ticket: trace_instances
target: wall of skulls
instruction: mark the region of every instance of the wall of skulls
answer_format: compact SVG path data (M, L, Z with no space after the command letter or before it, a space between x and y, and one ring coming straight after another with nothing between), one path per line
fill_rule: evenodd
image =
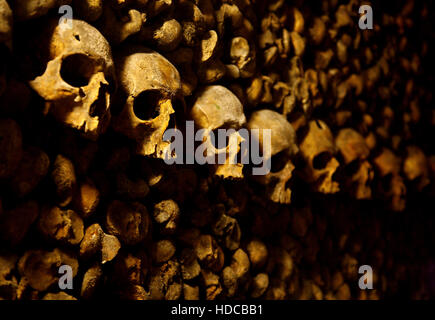
M397 1L393 3L351 1L217 0L13 0L0 0L0 299L92 299L105 297L127 299L332 299L429 298L435 296L434 271L434 220L429 209L435 192L433 76L428 67L434 52L433 5L417 1ZM161 138L167 128L182 128L186 120L195 120L196 126L212 132L220 128L272 129L272 171L264 176L251 176L249 165L166 165L161 158L168 143ZM359 8L363 3L373 6L374 29L359 30ZM59 266L70 265L75 279L73 290L59 290ZM359 266L372 266L374 290L359 290ZM72 8L72 27L59 23L59 7Z

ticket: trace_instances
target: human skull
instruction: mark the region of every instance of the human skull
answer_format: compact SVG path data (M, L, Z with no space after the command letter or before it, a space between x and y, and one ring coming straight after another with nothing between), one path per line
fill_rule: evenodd
M401 175L400 174L402 163L401 159L397 156L388 148L383 148L378 156L374 158L373 163L377 170L378 183L377 188L377 192L389 200L390 209L394 211L404 211L406 204L406 186Z
M340 130L335 140L335 144L343 159L345 166L344 168L346 189L357 199L370 199L372 194L371 191L370 184L374 176L372 165L367 161L370 151L363 136L356 131L350 128L345 128Z
M85 136L94 140L105 131L110 121L111 115L109 108L111 95L111 89L115 84L114 68L110 45L97 29L82 20L72 20L72 28L65 24L60 24L56 21L51 22L43 36L49 39L48 52L40 55L47 54L49 59L44 74L30 82L31 87L42 97L46 100L47 109L59 121L70 127L77 129Z
M174 106L180 102L184 105L181 95L181 83L178 71L168 60L158 53L145 47L136 46L127 48L119 53L115 59L120 88L124 96L122 109L112 122L115 130L136 141L136 152L141 155L165 158L165 150L170 146L170 141L163 141L164 133L175 116Z
M295 132L292 126L283 115L271 110L266 109L257 111L252 114L247 126L251 133L252 138L257 138L260 145L260 150L264 150L263 129L271 129L271 141L270 150L266 151L267 155L263 154L264 162L269 160L265 158L270 156L271 171L265 175L261 175L253 176L258 182L266 186L266 191L269 199L275 202L287 204L291 202L291 189L286 185L292 176L292 172L295 168L291 160L292 156L298 152L298 149L295 138ZM258 136L256 137L253 129L258 129Z
M429 171L426 157L422 150L418 147L414 145L411 145L406 148L407 155L403 163L403 169L402 169L407 180L414 183L416 188L420 191L430 183L429 175Z
M207 147L207 152L211 152L206 156L217 156L220 154L226 154L225 164L215 164L215 175L225 178L243 178L243 165L240 163L236 163L236 159L237 155L240 150L240 143L244 140L237 130L241 128L246 122L246 118L243 111L243 106L237 97L228 89L219 85L213 85L202 88L197 95L193 106L190 112L190 116L194 121L197 128L204 129L203 140ZM219 129L234 129L228 136L228 143L226 147L219 148L214 145L210 135L211 132L215 132ZM230 148L235 145L237 148ZM215 137L217 140L217 133Z
M333 176L337 169L339 164L334 155L336 150L333 136L328 126L322 120L311 120L308 125L308 131L301 144L300 149L302 156L306 162L306 166L304 171L305 177L309 183L311 183L314 190L321 193L330 194L335 193L339 191L339 186L338 182L334 181Z

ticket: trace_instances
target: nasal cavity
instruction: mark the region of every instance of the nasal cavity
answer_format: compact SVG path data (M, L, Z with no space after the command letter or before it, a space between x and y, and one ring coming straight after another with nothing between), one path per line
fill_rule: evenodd
M272 156L271 161L271 171L272 173L276 173L282 171L286 165L289 159L289 157L287 151L288 150L284 150Z
M89 113L91 117L96 117L100 118L105 114L107 109L106 106L106 96L107 88L105 85L101 85L98 96L97 100L92 104L90 108Z
M313 158L312 164L314 169L319 170L323 169L327 166L328 162L332 159L332 154L329 152L325 151L320 153Z
M163 98L161 93L156 90L148 90L143 92L136 97L134 101L133 110L135 116L141 120L152 120L156 118L160 115L160 103Z

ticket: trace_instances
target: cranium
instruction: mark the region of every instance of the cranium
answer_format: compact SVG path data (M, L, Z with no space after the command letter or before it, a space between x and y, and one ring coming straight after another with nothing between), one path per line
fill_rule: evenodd
M163 135L175 113L174 107L176 103L184 103L181 97L181 83L178 71L168 60L158 53L147 48L139 47L130 47L116 56L116 65L120 88L125 99L123 108L112 122L115 130L136 141L136 152L141 155L163 158L165 154L165 149L170 145L170 141L163 141Z
M237 97L228 89L219 85L215 85L205 87L199 91L193 106L190 112L190 116L194 121L197 128L204 129L203 136L203 141L207 147L208 156L217 156L220 154L226 154L226 162L215 165L215 175L225 178L243 178L242 170L244 166L240 163L236 163L237 154L240 150L240 143L244 140L237 130L243 126L246 122L246 118L243 111L243 106ZM230 130L227 135L229 143L225 147L219 148L214 146L210 134L212 132L217 132L218 129L225 129ZM218 139L218 134L214 134L215 138Z
M295 139L295 132L292 126L283 115L271 110L265 109L253 113L247 125L253 139L258 139L260 146L260 150L265 150L262 131L265 129L271 129L271 139L270 150L268 150L267 155L263 154L264 162L269 160L265 157L270 157L271 171L265 175L260 175L254 176L258 182L266 186L266 191L268 196L272 201L280 203L291 203L291 191L286 184L292 176L292 172L295 168L290 158L299 151ZM259 129L259 134L256 138L254 129ZM269 149L266 145L266 150Z
M344 172L345 170L345 180L346 188L356 199L367 199L371 198L371 191L370 184L373 179L374 175L373 169L371 165L367 160L370 153L370 150L367 145L363 136L356 131L350 128L345 128L340 130L335 140L336 146L340 152L345 165Z
M397 156L388 148L383 148L378 156L372 161L377 170L377 175L379 178L377 189L378 189L378 193L389 199L390 203L388 204L393 211L404 211L406 204L406 186L400 174L402 163L401 159Z
M430 183L428 166L426 157L422 150L418 147L414 145L411 145L406 148L407 150L407 155L403 163L403 170L404 174L408 181L413 182L418 190L420 191Z
M335 152L334 138L328 126L322 120L311 120L308 125L308 131L300 146L301 153L306 162L305 172L305 177L309 183L311 183L315 191L327 194L339 192L339 183L333 180L333 176L339 165L338 162L334 156Z
M41 55L47 54L49 61L43 75L30 82L31 87L42 97L46 100L47 107L57 120L73 128L80 130L83 135L92 139L96 139L100 133L104 132L109 123L111 115L109 110L110 102L110 87L114 85L114 68L111 51L109 44L96 28L80 20L72 20L72 28L65 24L60 24L56 21L49 24L47 33L42 35L49 38L48 52Z

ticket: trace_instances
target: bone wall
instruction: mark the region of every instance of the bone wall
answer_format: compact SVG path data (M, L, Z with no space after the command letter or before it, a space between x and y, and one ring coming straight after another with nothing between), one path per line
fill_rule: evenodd
M0 0L0 299L13 300L45 299L54 300L117 298L142 300L253 299L434 299L434 222L432 204L435 193L435 173L433 77L430 67L434 51L434 3L422 1L383 1L185 0L92 0L12 1ZM212 146L216 156L223 153L228 161L215 165L184 164L168 165L163 161L168 142L162 140L165 130L175 128L183 131L187 119L209 134L220 129L271 129L271 173L253 177L251 164L229 163L229 148ZM373 290L360 290L358 268L366 264L373 269ZM373 29L361 30L359 7L367 3L373 8ZM70 265L73 279L72 290L59 289L59 266ZM241 137L233 136L239 148Z

